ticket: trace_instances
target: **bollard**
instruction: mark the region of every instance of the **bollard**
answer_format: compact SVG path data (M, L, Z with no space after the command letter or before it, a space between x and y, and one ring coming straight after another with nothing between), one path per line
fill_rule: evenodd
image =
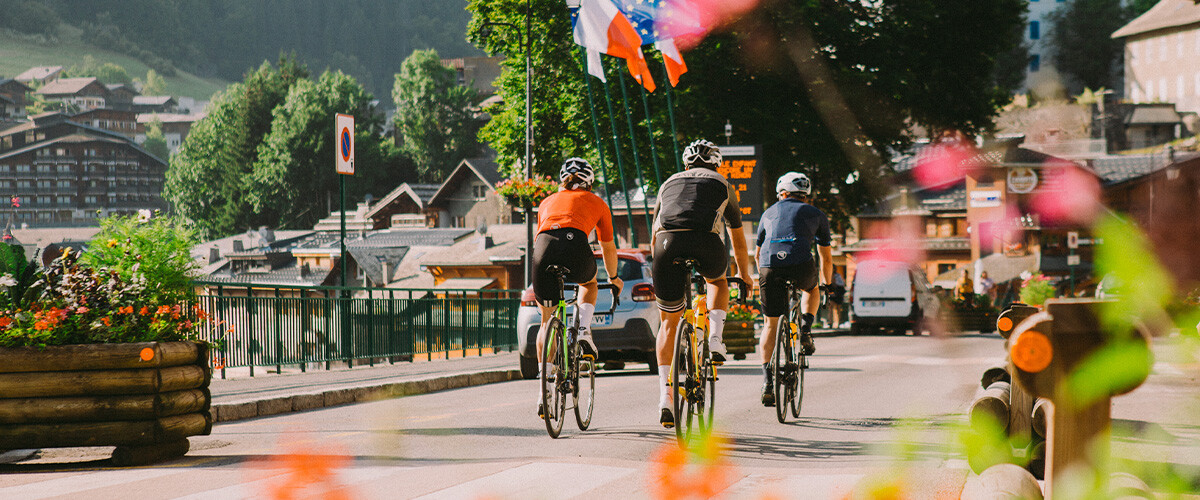
M994 366L986 369L981 378L981 387L985 389L987 388L996 382L1011 382L1011 377L1007 364L1003 366Z
M1030 500L1041 500L1043 496L1037 480L1026 470L1016 465L1010 464L998 464L988 468L978 475L969 477L964 486L960 496L960 500L1009 500L1013 499Z
M1031 446L1029 455L1030 459L1027 469L1032 473L1034 477L1040 480L1044 479L1045 464L1046 456L1046 442L1043 440L1039 440Z
M977 429L981 427L981 419L988 418L1000 425L1002 429L1008 426L1010 383L1000 381L992 383L972 404L969 411L969 417L972 427Z
M1102 330L1095 310L1100 301L1089 299L1052 299L1046 302L1046 311L1030 316L1015 329L1010 339L1010 356L1016 369L1012 377L1023 389L1036 396L1049 399L1053 404L1047 423L1046 465L1045 469L1047 498L1053 498L1055 480L1070 466L1082 466L1093 469L1108 458L1108 440L1111 424L1111 397L1117 394L1109 394L1086 403L1078 402L1069 390L1067 380L1076 367L1090 355L1103 347L1108 340ZM1134 390L1144 379L1114 392L1120 394ZM1135 341L1146 342L1145 335L1134 337ZM1032 421L1032 412L1024 414Z
M1010 411L1008 425L1009 435L1018 446L1029 446L1033 441L1031 425L1031 414L1035 399L1026 390L1015 384L1010 393L1009 407ZM1016 302L998 316L997 323L997 329L1002 336L1011 343L1011 335L1024 320L1039 312L1039 308ZM1011 376L1016 370L1009 355L1008 372Z
M1032 426L1034 433L1037 437L1046 438L1047 407L1050 405L1049 401L1043 398L1037 398L1032 411Z
M1154 500L1157 498L1151 491L1148 485L1139 478L1128 473L1114 473L1110 476L1109 485L1109 492L1115 500Z

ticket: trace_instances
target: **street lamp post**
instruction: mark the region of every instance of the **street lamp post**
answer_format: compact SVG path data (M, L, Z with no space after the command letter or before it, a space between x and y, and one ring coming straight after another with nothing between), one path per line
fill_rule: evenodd
M531 0L526 1L524 32L518 30L519 42L525 57L525 141L524 170L527 179L532 180L533 176L532 157L532 121L531 86L532 70L530 49L531 45ZM524 211L525 215L526 235L524 285L527 289L532 284L532 265L533 231L532 206L529 202L525 202ZM505 22L495 22L485 21L481 26L481 30L486 29L491 26L505 26L510 28L517 29L517 25Z

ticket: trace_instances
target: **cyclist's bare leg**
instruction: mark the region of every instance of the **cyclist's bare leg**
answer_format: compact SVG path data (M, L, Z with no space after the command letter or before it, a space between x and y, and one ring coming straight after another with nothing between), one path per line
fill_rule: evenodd
M763 334L759 346L759 350L762 354L762 363L766 364L770 362L773 356L780 317L766 317Z
M671 313L660 311L660 316L661 320L660 327L656 340L656 352L658 364L661 366L671 364L674 354L675 340L677 328L682 316L683 311L675 312Z
M555 307L546 307L539 302L539 308L541 315L541 322L536 342L536 353L539 369L544 362L543 355L544 346L546 341L547 327L549 320L553 316Z
M802 312L805 314L811 314L815 315L820 306L820 295L818 292L818 287L813 287L811 290L803 291L802 308Z
M707 294L709 310L727 310L729 301L728 282L724 276L715 280L707 280Z
M598 294L598 284L597 279L594 277L589 281L578 286L583 290L580 293L580 300L585 303L596 305Z

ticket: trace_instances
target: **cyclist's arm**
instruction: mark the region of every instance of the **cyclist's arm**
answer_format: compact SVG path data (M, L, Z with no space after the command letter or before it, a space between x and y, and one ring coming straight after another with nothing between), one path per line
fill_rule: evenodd
M750 269L746 238L743 230L740 228L730 228L730 235L734 253L735 260L738 270L739 277L749 285L752 281L750 275Z
M832 246L823 246L817 245L818 253L820 257L821 272L822 284L828 284L832 283L833 269L834 271L832 256Z
M618 260L616 252L616 246L615 241L601 241L600 243L604 265L609 281L621 287L621 281L618 277Z

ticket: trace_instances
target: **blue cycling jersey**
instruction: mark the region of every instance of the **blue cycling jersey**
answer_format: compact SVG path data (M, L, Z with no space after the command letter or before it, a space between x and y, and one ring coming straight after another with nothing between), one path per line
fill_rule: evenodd
M786 198L769 207L762 215L757 234L757 244L760 248L758 259L759 266L768 268L790 266L807 263L813 258L809 250L813 242L821 246L829 246L831 242L830 228L827 216L820 210L813 206L793 198Z

